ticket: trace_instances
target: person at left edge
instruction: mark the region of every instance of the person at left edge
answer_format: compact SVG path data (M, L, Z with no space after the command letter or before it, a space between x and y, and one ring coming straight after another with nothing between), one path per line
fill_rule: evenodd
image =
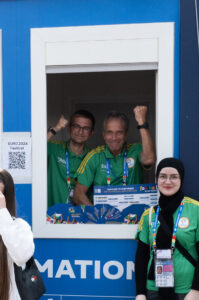
M15 192L13 179L11 175L4 169L0 169L0 300L21 300L17 287L15 277L14 267L14 263L22 268L25 264L32 256L35 248L33 240L33 235L30 227L28 223L24 220L20 218L16 218L15 199Z
M89 112L85 110L78 110L72 114L69 121L62 115L55 126L48 129L47 139L48 141L47 149L48 165L48 207L52 206L58 203L68 203L73 204L72 200L75 183L74 176L77 169L88 151L86 144L87 140L94 134L95 119L93 115ZM55 134L61 130L67 128L70 137L68 141L60 142L50 140Z

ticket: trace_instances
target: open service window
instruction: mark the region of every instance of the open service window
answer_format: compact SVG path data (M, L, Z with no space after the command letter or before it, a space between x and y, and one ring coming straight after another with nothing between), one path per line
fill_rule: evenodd
M146 105L148 109L148 114L147 118L150 124L150 131L156 146L157 159L173 155L173 89L174 23L154 23L152 24L140 24L100 26L53 28L31 29L31 82L32 124L32 192L33 214L33 229L35 237L40 238L91 238L126 239L133 238L136 231L137 225L122 224L111 222L107 224L95 224L95 222L74 222L54 223L48 220L49 214L47 184L47 130L49 126L54 126L62 114L67 120L73 112L80 109L89 110L96 118L95 135L87 142L88 148L93 148L104 143L102 136L103 120L106 113L112 110L124 112L130 120L130 128L128 142L132 143L141 141L133 114L133 108L137 105ZM149 171L144 171L144 183L154 183L154 167ZM55 136L58 142L69 140L68 130L63 130ZM86 208L77 205L74 209L69 207L68 211L76 214L80 213L78 209L85 212ZM86 216L93 216L88 208ZM56 216L59 220L60 214L58 210Z

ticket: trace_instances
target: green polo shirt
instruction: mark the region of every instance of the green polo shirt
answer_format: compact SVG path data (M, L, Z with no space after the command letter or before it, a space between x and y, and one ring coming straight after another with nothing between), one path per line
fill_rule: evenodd
M69 148L69 141L61 143L52 141L47 143L47 147L48 169L48 207L52 206L58 203L68 203L69 195L69 189L67 184L66 165L66 160L65 153L67 149L69 157L69 166L71 185L71 189L74 189L75 185L75 174L77 169L85 156L88 152L87 147L85 147L85 152L81 155L75 155Z
M77 179L79 183L85 186L90 187L92 183L96 186L100 186L107 185L107 179L106 160L108 157L110 164L110 185L122 185L123 181L123 160L124 158L125 146L122 152L115 157L111 154L107 146L103 145L104 146L99 146L95 149L89 152L81 164L77 171ZM140 154L142 150L141 144L127 144L127 159L126 159L128 166L128 184L137 184L141 183L142 167L140 160Z
M199 240L199 202L185 196L184 205L181 217L179 221L176 237L185 249L197 260L196 244ZM175 293L188 293L191 288L195 269L191 263L175 248L173 257L174 263L174 279ZM148 245L152 245L152 231L155 218L155 212L153 209L151 217L151 223L149 227L149 208L143 214L140 220L138 229L136 235L136 239L140 240ZM155 282L151 280L147 280L147 290L159 290L155 286ZM177 216L178 208L173 215L174 225ZM152 259L152 250L148 266L148 271L149 271Z

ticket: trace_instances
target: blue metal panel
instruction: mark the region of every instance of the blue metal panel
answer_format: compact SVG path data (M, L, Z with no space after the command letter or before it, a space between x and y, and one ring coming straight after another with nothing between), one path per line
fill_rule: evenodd
M112 24L154 22L175 22L175 104L175 155L178 155L178 130L179 116L178 112L179 86L179 78L178 74L179 68L179 0L164 0L160 1L154 0L141 1L137 0L79 0L73 1L57 0L33 0L25 1L20 0L16 1L5 1L0 3L0 26L3 30L3 64L4 68L3 77L4 103L4 131L31 131L31 116L30 109L31 105L30 92L30 28L38 27L94 25Z
M17 216L19 216L26 220L29 224L32 224L32 203L31 199L32 191L32 185L28 184L16 184L15 186L16 204Z
M185 173L185 180L184 189L186 194L194 198L199 200L198 179L199 155L198 156L199 148L199 133L198 135L199 121L198 115L199 109L199 102L198 98L199 92L199 53L197 36L195 6L195 0L188 1L184 0L181 3L181 85L180 89L181 93L181 107L180 130L180 157L184 163L186 172ZM197 0L197 5L199 10L199 1Z
M0 27L3 31L3 131L31 131L31 101L30 78L30 28L41 27L76 26L158 22L175 22L175 28L175 126L175 156L179 155L179 25L179 0L54 0L11 0L7 1L0 1ZM35 256L42 266L49 259L53 259L53 278L47 278L47 270L43 273L48 293L56 294L61 293L71 295L99 295L114 296L110 299L132 299L135 294L134 281L126 278L126 261L134 261L136 242L131 240L60 240L36 240L36 251ZM16 185L16 195L18 203L18 214L31 222L31 185ZM100 274L100 279L94 279L94 269L88 265L87 278L81 278L79 267L73 263L78 259L95 261L99 260L101 265ZM124 267L124 274L117 280L110 279L104 276L103 267L109 261L116 261ZM62 260L69 260L75 274L76 278L72 279L65 275L58 279L54 277ZM111 266L109 271L113 274L117 273L117 267ZM46 299L60 299L59 295L45 298ZM70 296L66 299L80 299L80 296ZM83 299L96 299L95 296ZM106 299L102 297L97 299Z
M48 259L50 260L48 264L49 268L43 273L43 277L48 287L47 294L55 294L55 290L60 295L84 295L107 296L113 296L130 297L131 299L135 291L134 272L130 271L128 264L134 262L136 247L136 242L129 240L124 241L114 240L80 240L59 240L61 241L45 239L47 240L36 240L36 251L35 255L41 265L44 265ZM109 263L112 265L109 270L112 275L118 273L118 268L113 265L115 261L121 268L120 278L116 279L110 279L106 273L105 268ZM91 264L86 267L85 276L81 271L81 267L74 262L77 260L87 261ZM59 268L63 270L68 270L65 275L61 272L62 276L58 278ZM95 273L99 268L99 279L95 278ZM100 266L96 267L95 264L96 261L100 261ZM47 272L53 266L53 274ZM65 259L65 267L61 268L61 262L64 264ZM43 249L47 253L44 257Z

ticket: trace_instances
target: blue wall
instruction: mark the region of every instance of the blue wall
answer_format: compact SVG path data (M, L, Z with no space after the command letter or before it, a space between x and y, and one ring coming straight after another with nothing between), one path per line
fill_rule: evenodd
M3 130L7 132L14 131L31 131L30 63L30 28L45 27L72 26L117 24L157 22L175 22L175 142L175 155L179 156L179 0L60 0L19 0L0 1L0 26L3 36ZM43 274L47 288L48 294L63 294L73 295L66 299L80 299L79 295L96 295L113 296L109 299L116 299L115 296L122 296L118 299L131 299L135 293L134 280L126 279L126 272L118 280L107 279L101 270L101 279L94 279L92 266L88 266L86 279L81 279L79 267L74 265L74 260L99 260L103 266L107 261L115 261L120 262L125 270L127 261L134 261L136 242L129 240L52 240L36 240L36 251L35 256L42 265L49 259L53 260L55 273L62 260L68 260L77 277L72 279L69 275L63 275L60 279L48 278L46 270ZM19 214L31 222L31 185L16 185ZM109 269L112 274L117 273L117 268L113 266ZM53 296L48 299L60 299L59 296ZM97 299L93 296L88 299Z
M180 58L181 70L180 77L181 81L180 90L180 97L181 101L180 110L181 117L180 128L180 156L185 166L185 180L184 189L186 194L198 200L199 200L198 179L199 155L199 135L198 131L199 127L199 119L198 115L199 111L199 52L197 36L196 14L195 5L195 0L187 1L189 0L183 0L181 3L181 54ZM199 1L197 0L198 15L199 13Z

